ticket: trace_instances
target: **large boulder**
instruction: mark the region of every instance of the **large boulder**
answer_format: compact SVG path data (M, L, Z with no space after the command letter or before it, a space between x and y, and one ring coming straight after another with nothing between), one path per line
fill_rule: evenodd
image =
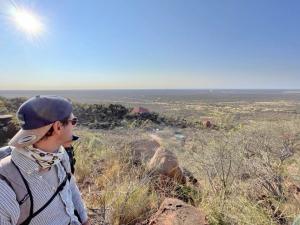
M152 175L158 175L170 178L180 183L184 184L186 183L186 179L181 168L180 167L176 155L172 152L164 148L157 148L156 152L155 153L147 165L148 169Z
M160 146L160 145L156 140L142 139L140 140L136 140L130 143L129 145L132 152L133 158L133 162L136 164L140 164L144 162L147 162L152 158L156 151Z
M168 198L164 200L159 209L150 219L146 224L149 225L208 225L208 222L206 217L204 213L200 210L192 206L187 204L180 200L172 198Z

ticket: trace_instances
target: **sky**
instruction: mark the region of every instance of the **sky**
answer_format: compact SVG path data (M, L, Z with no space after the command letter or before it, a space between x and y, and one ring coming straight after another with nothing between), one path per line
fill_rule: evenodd
M0 0L0 90L21 89L142 89L300 89L300 1L296 0L188 0L63 0ZM41 32L33 36L25 32L17 25L11 12L14 7L22 8L34 14L43 27Z

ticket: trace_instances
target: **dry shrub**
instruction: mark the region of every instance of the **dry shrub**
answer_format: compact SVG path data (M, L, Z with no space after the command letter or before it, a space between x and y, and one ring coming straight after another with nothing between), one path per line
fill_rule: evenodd
M252 123L246 126L241 126L237 129L202 132L195 132L190 135L186 142L186 154L183 159L188 160L187 166L202 183L203 191L207 190L207 193L203 195L201 206L205 206L211 217L214 224L253 224L250 218L255 218L256 214L262 218L261 221L256 220L255 224L287 224L296 214L297 208L290 206L292 200L287 198L285 184L288 174L284 174L285 169L289 161L298 150L300 127L299 120L291 122L268 122ZM245 213L238 212L239 203L248 208ZM261 201L262 197L270 200ZM259 209L263 211L259 214Z
M208 133L199 133L197 137L192 140L193 143L187 151L188 155L185 157L189 160L192 171L196 171L198 175L206 177L211 189L215 193L223 193L224 196L231 192L235 182L239 175L241 166L243 162L242 157L241 144L239 139L235 135L231 133L227 133L216 131L212 131Z
M203 200L199 206L208 214L209 225L251 225L255 224L260 225L265 225L276 224L268 214L258 204L254 204L246 198L242 196L232 196L226 199L226 203L221 207L222 204L220 202L221 197L215 196L205 197L204 196Z
M156 193L150 191L150 180L143 165L138 166L134 166L132 152L128 149L122 147L122 151L117 151L109 145L112 143L105 143L101 134L94 134L88 133L80 133L84 137L80 146L86 145L91 147L85 149L82 147L78 149L77 170L76 175L81 183L86 203L89 208L99 212L93 217L102 217L95 220L98 221L106 221L107 224L135 224L144 220L151 216L157 209L159 205Z
M291 195L287 195L286 188L286 180L289 175L285 172L286 168L298 153L300 124L298 119L292 123L284 122L251 122L247 125L235 127L235 129L205 130L186 129L184 133L186 140L183 145L178 143L174 137L174 131L169 128L167 134L161 135L165 146L176 153L179 157L179 163L186 166L200 182L201 192L198 187L174 184L166 185L157 184L160 180L151 180L146 172L144 163L138 166L133 165L133 156L127 147L130 141L146 137L135 130L126 130L118 132L109 132L93 133L82 131L82 143L79 148L79 155L77 167L77 172L79 180L90 185L83 185L84 198L89 208L102 209L95 217L105 217L110 224L134 224L146 219L157 210L164 197L175 197L180 198L205 209L212 224L286 224L279 221L286 221L291 222L299 209L291 199Z

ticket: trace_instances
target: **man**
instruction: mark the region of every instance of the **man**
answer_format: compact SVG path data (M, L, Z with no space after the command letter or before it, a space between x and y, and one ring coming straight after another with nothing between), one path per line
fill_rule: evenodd
M27 194L22 201L17 201L16 194L16 190L13 190L12 186L19 187L14 184L14 180L0 179L0 225L7 225L25 224L36 225L89 225L87 214L78 188L75 182L74 177L70 175L70 166L68 156L62 145L71 141L73 136L73 129L77 121L72 112L72 106L70 102L62 97L54 96L37 96L28 100L20 106L17 115L22 129L13 137L9 143L12 149L11 156L11 162L18 170L31 193ZM30 212L33 217L28 219L29 206ZM33 204L29 204L32 199Z

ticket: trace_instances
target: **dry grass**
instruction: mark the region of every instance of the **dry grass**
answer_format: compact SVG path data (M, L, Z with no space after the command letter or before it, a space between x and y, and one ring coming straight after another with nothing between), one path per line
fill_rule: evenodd
M76 166L76 176L83 192L83 196L89 209L100 209L101 215L96 215L98 221L103 220L110 224L135 224L148 218L152 213L156 211L159 205L158 198L155 192L151 191L150 179L147 174L143 166L137 167L133 165L130 151L126 147L125 139L122 145L116 146L116 142L112 140L116 137L112 135L90 133L86 131L81 131L79 135L83 136L81 145L77 148L76 153L78 156L78 163ZM127 143L132 139L127 137ZM90 148L83 148L86 144Z
M96 225L105 220L110 224L135 224L146 219L156 211L165 196L175 196L194 200L190 202L203 209L208 215L210 224L290 224L300 210L299 203L289 189L291 185L300 185L299 173L299 146L300 120L279 122L253 122L227 130L202 130L188 129L180 130L185 137L184 143L175 137L173 128L167 128L155 133L162 138L162 146L174 151L179 158L180 164L192 172L199 182L199 188L191 185L175 185L164 190L158 190L146 173L145 165L134 166L128 143L134 140L149 137L149 132L141 129L134 129L94 132L86 130L80 130L81 142L76 151L77 157L76 176L90 212L98 210L93 216ZM285 158L280 158L285 152L288 148L292 153ZM281 177L279 181L274 178Z

